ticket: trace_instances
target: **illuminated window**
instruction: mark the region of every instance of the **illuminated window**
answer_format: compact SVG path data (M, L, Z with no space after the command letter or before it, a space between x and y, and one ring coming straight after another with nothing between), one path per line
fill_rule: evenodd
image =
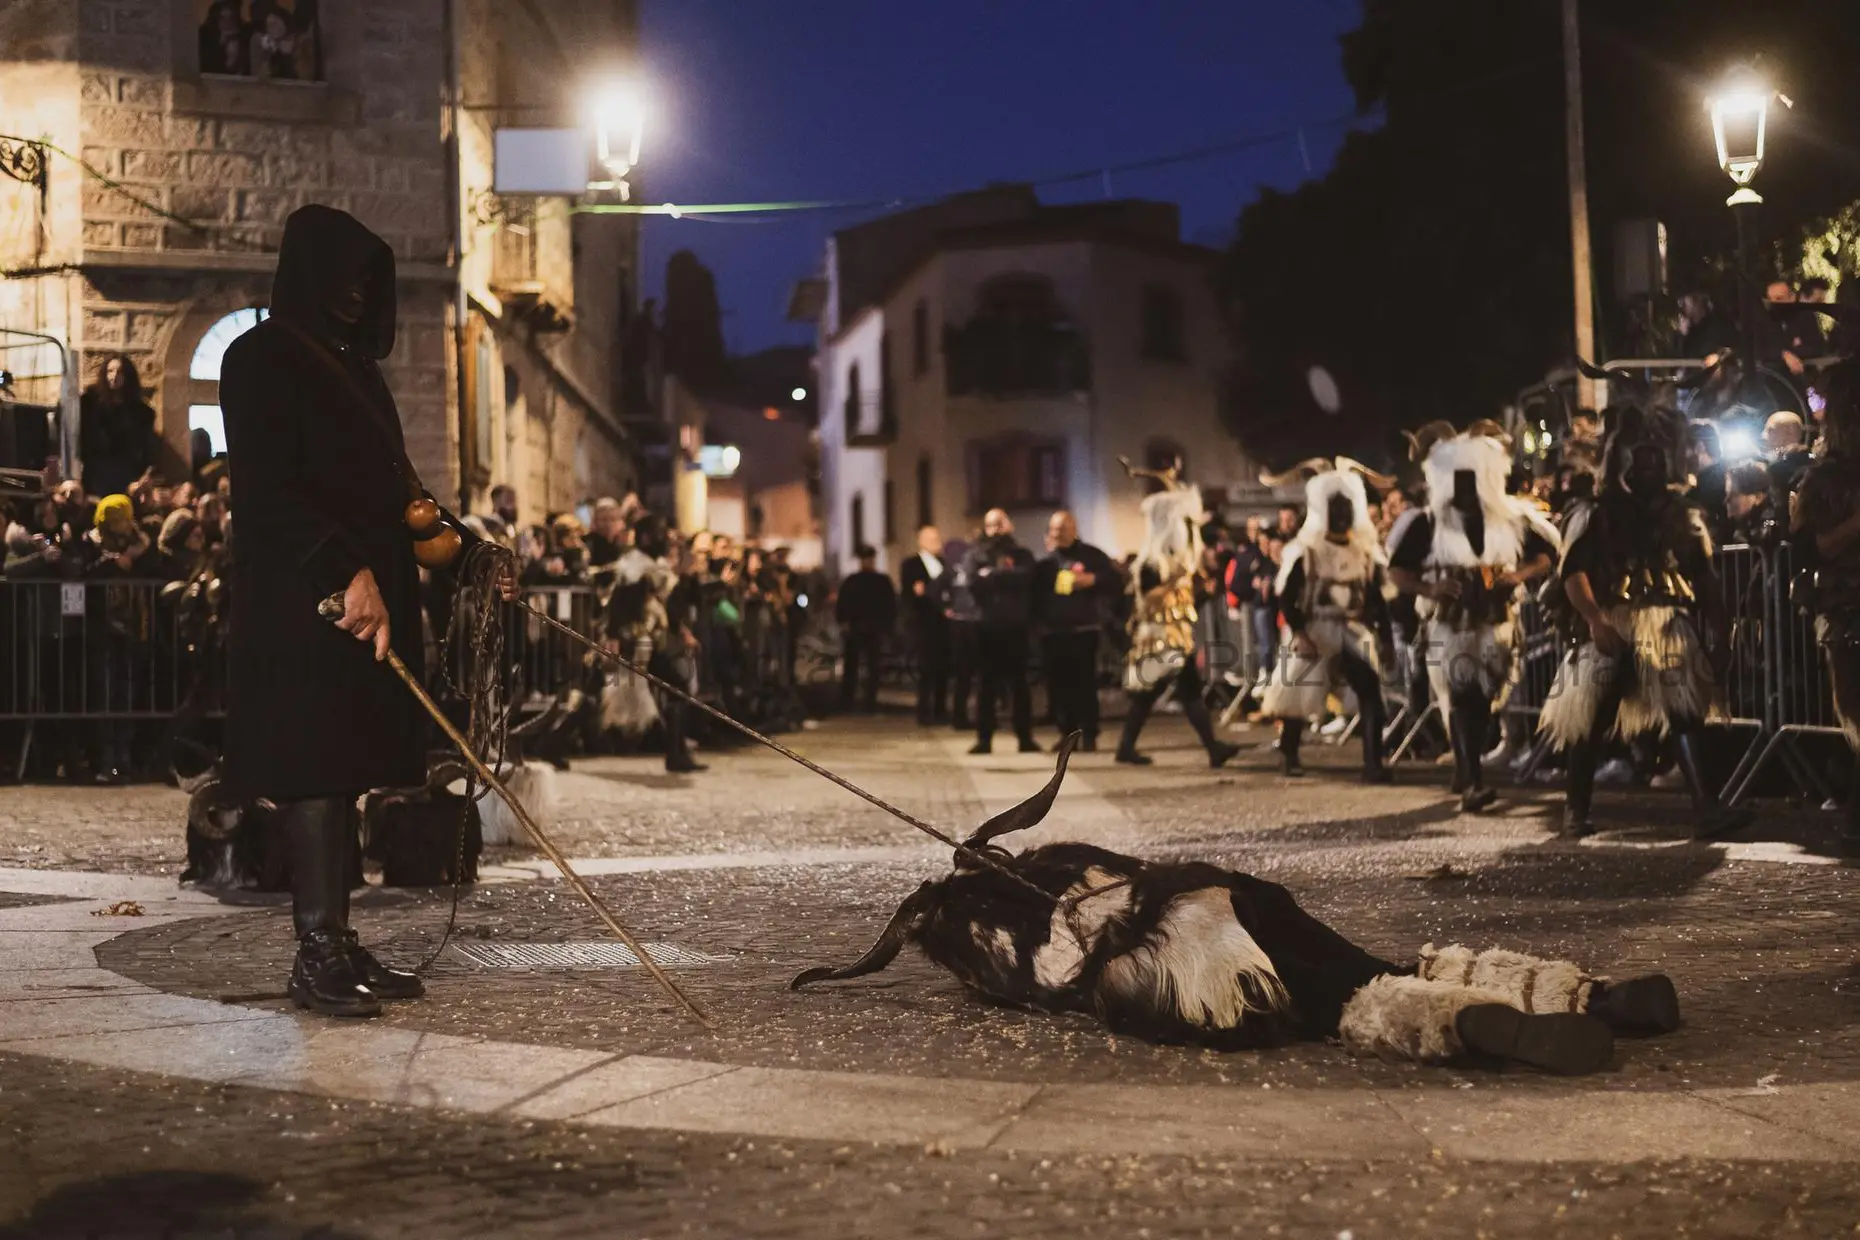
M204 333L191 358L187 375L191 383L188 423L190 432L197 429L207 431L215 455L226 451L223 416L218 401L218 388L224 356L231 343L269 316L266 309L258 307L235 311L219 319Z

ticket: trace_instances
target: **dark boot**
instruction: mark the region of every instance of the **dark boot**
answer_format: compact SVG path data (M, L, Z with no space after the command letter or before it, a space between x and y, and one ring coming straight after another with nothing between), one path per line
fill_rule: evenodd
M668 773L693 773L705 770L706 766L695 761L690 752L687 736L685 706L680 702L668 702L664 714L666 733L666 746L665 769Z
M1030 734L1023 734L1018 737L1018 752L1025 754L1042 752L1042 748Z
M300 943L287 990L299 1007L331 1016L373 1016L381 1010L378 996L369 989L355 957L348 921L352 855L359 845L348 799L337 797L283 803L275 811L274 822L283 833L290 867L294 929Z
M1290 777L1298 777L1306 774L1300 760L1300 743L1305 724L1305 720L1288 718L1281 721L1281 728L1277 747L1281 756L1284 774Z
M1362 782L1369 784L1385 784L1393 782L1393 776L1384 764L1384 717L1379 701L1365 704L1360 715L1359 726L1362 730L1363 758Z
M1613 1055L1613 1036L1608 1025L1593 1016L1575 1013L1529 1014L1505 1004L1478 1004L1462 1010L1456 1018L1456 1029L1468 1052L1527 1065L1561 1075L1585 1075L1606 1068Z
M1566 759L1566 801L1560 834L1566 838L1579 839L1594 834L1594 827L1590 816L1597 757L1597 747L1593 739L1586 739L1569 746Z
M1205 703L1199 694L1188 696L1184 702L1184 713L1208 755L1209 767L1218 770L1241 751L1241 746L1219 740L1214 733L1213 723Z
M1749 824L1754 816L1748 808L1723 806L1713 793L1708 792L1703 773L1702 735L1696 728L1676 733L1674 747L1676 762L1685 780L1692 799L1697 820L1693 835L1696 840L1715 839L1734 832Z
M1586 1009L1588 1014L1602 1021L1616 1034L1663 1034L1676 1030L1681 1022L1678 996L1671 980L1666 975L1656 974L1617 983L1594 983Z
M1851 859L1860 859L1860 764L1856 764L1856 777L1851 782L1845 809L1845 821L1838 842L1841 855Z
M1463 813L1481 813L1496 801L1497 793L1483 784L1483 751L1490 724L1489 705L1482 697L1468 694L1466 700L1454 701L1450 729L1456 764L1455 790L1461 795L1460 806Z
M322 1015L340 1017L373 1017L381 1012L381 1001L367 985L346 931L317 929L300 938L296 957L288 985L288 993L297 1006Z
M369 991L383 1001L399 1001L420 998L425 994L423 980L414 972L392 968L384 964L368 949L361 945L354 931L347 932L352 961Z
M1153 760L1139 753L1136 747L1137 740L1153 708L1155 699L1152 694L1131 694L1115 758L1116 762L1133 765L1150 765Z

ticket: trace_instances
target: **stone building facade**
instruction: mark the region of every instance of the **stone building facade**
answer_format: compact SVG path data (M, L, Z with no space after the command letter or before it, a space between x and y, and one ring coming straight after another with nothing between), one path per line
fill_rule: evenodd
M1230 493L1258 491L1257 470L1219 417L1221 379L1229 357L1211 282L1212 253L1181 241L1174 206L1137 200L1047 207L1025 188L1002 185L844 229L828 241L823 276L800 285L789 314L817 323L821 490L827 563L838 572L852 569L857 545L871 544L889 566L911 553L919 524L937 524L947 537L972 537L989 507L1008 510L1023 541L1037 549L1053 510L1071 509L1085 539L1117 555L1140 547L1142 486L1125 477L1117 458L1157 467L1179 459L1216 510Z
M516 481L532 516L629 483L633 470L618 412L618 343L631 295L632 223L615 217L570 217L567 199L504 205L491 198L490 129L519 107L525 124L574 124L574 86L591 54L629 63L635 32L631 0L533 5L476 0L323 0L315 6L319 80L272 80L202 72L204 0L12 0L0 6L0 132L49 144L45 187L0 180L0 326L45 332L70 344L80 382L90 382L106 357L121 351L135 361L158 417L169 475L184 469L191 425L214 425L217 353L265 307L283 221L297 206L316 201L349 210L393 245L400 275L398 344L384 370L400 405L412 461L441 497L481 508L491 479ZM10 353L25 396L46 396L48 365ZM496 291L515 268L497 259L522 235L525 283L514 302Z

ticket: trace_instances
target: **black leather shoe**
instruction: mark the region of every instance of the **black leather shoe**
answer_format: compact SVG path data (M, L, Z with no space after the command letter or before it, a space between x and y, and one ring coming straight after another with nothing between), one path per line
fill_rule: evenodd
M978 740L967 752L972 755L987 755L992 753L992 744L990 740Z
M373 1017L381 1012L380 999L367 985L350 951L350 944L344 931L318 928L301 937L287 992L298 1007L323 1015L339 1017Z
M665 762L665 770L669 773L694 773L707 770L709 766L697 762L688 755L674 757L668 756Z
M1602 1021L1618 1034L1659 1034L1671 1032L1679 1028L1681 1021L1678 995L1672 981L1665 975L1656 974L1615 983L1597 983L1593 986L1586 1010L1588 1014Z
M1498 795L1494 789L1483 787L1475 787L1464 790L1461 797L1460 808L1462 813L1479 814L1490 808L1497 799Z
M1242 751L1242 746L1233 743L1219 742L1208 750L1208 760L1210 768L1220 769L1230 760Z
M425 991L422 979L413 972L391 968L383 964L366 948L361 945L352 929L345 933L348 940L351 960L369 991L382 1001L398 1001L416 999L424 996Z
M1586 808L1566 804L1558 836L1567 839L1581 839L1595 834L1595 827Z
M1459 1011L1454 1025L1468 1052L1524 1064L1561 1075L1583 1075L1599 1071L1607 1066L1613 1055L1613 1036L1607 1024L1592 1016L1575 1013L1529 1014L1505 1004L1478 1004Z
M1023 754L1042 752L1041 746L1030 736L1019 737L1018 746L1018 751Z
M1141 766L1148 766L1153 764L1153 759L1134 750L1125 750L1120 748L1115 755L1115 761L1122 764Z

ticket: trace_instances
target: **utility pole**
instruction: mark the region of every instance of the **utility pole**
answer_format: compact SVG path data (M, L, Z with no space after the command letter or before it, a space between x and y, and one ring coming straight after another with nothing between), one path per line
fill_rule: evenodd
M1586 360L1595 361L1592 266L1586 178L1579 17L1579 0L1562 0L1562 22L1566 115L1566 151L1571 233L1576 355ZM1600 386L1595 380L1578 378L1579 403L1592 409L1601 407Z

